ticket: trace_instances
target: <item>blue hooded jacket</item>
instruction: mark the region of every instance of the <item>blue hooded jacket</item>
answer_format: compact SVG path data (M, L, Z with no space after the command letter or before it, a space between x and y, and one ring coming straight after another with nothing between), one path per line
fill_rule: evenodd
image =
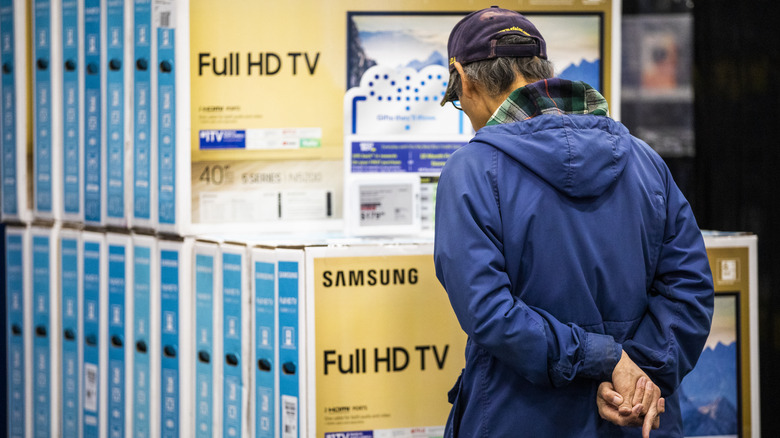
M528 120L481 128L471 142L452 154L441 173L436 200L435 261L437 276L447 292L460 325L467 334L466 366L449 396L453 406L444 436L477 437L605 437L641 436L641 428L620 428L599 418L596 400L598 383L609 380L623 349L661 389L667 405L655 436L683 436L677 387L699 358L709 332L713 305L713 284L703 240L691 210L662 159L621 124L603 115L540 115Z

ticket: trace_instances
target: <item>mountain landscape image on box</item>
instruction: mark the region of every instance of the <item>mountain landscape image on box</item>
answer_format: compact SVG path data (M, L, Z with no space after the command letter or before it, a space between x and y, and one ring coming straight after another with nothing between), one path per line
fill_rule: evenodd
M383 65L399 69L410 68L418 71L429 65L448 66L446 45L450 31L463 16L458 14L364 13L354 13L348 14L347 49L347 89L359 86L363 72L375 65ZM535 23L546 40L550 59L554 63L556 76L571 80L583 81L601 91L603 81L601 56L603 43L601 39L601 16L596 14L566 15L545 14L527 15Z
M740 379L738 321L737 302L736 295L726 294L717 294L715 301L715 309L712 328L708 341L693 371L685 377L679 389L684 431L685 437L740 437L741 390Z

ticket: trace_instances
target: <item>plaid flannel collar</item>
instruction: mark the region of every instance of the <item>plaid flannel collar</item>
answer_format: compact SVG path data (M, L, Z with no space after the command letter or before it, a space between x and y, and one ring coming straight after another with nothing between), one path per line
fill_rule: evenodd
M487 126L499 124L526 120L542 114L587 114L609 116L608 105L605 98L596 90L584 82L576 81L570 81L558 78L551 78L532 83L513 91L487 122Z

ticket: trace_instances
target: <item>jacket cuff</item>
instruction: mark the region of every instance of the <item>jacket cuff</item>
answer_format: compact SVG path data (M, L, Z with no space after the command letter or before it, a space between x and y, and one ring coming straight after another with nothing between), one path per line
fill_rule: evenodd
M615 342L613 336L593 333L586 333L585 340L585 352L581 376L594 379L601 381L611 381L612 373L622 354L622 348L620 344Z

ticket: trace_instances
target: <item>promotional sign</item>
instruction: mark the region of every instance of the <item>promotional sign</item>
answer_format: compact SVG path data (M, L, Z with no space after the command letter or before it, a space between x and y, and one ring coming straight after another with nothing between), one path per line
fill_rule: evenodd
M341 155L343 114L338 111L345 91L358 85L361 75L347 69L353 67L364 71L373 65L396 68L400 65L419 71L428 64L446 67L446 40L453 25L468 12L492 5L488 2L444 1L417 2L406 0L392 3L353 0L327 4L312 0L298 2L294 9L283 3L267 4L246 0L217 5L206 0L194 0L190 2L191 147L193 161L244 159L338 159ZM510 2L502 7L519 9L535 21L548 42L549 51L559 73L574 67L586 68L584 62L603 68L605 75L588 76L590 81L610 99L610 63L612 48L609 41L600 40L601 30L607 39L612 32L612 6L610 1L572 1L563 6L558 2ZM403 87L403 93L425 97ZM561 12L568 13L554 18L546 15Z
M449 71L444 65L431 64L418 71L413 68L406 67L402 69L387 65L378 65L370 68L363 73L359 84L349 90L344 99L345 122L344 135L369 134L377 136L388 135L400 135L408 138L421 135L463 135L462 142L467 142L474 132L466 115L451 105L441 106L440 102L445 94L449 78Z
M343 177L342 164L330 161L312 160L304 163L297 161L228 161L192 163L193 176L191 202L193 227L207 232L229 223L241 223L247 229L256 229L258 223L262 221L268 233L277 228L282 231L299 231L307 228L306 222L317 224L317 229L325 229L323 222L341 217L342 199L341 193Z
M448 78L446 44L451 27L467 13L492 4L459 0L418 2L407 0L393 2L348 0L335 3L301 0L292 7L285 3L260 3L244 0L218 4L205 0L191 0L189 12L190 139L193 224L207 230L222 223L285 222L288 228L296 225L285 219L322 221L326 226L342 217L342 180L296 179L288 174L316 175L311 166L326 167L325 174L343 173L344 134L389 134L426 133L470 136L471 128L463 114L453 108L438 106ZM513 2L501 6L529 14L545 36L556 71L562 77L587 80L610 101L614 100L611 67L616 53L611 40L616 15L611 0L596 1L576 0L563 4L557 1ZM290 182L298 184L293 202L302 195L315 200L323 190L330 193L335 213L327 215L328 204L319 204L296 217L260 213L249 206L262 205L258 210L269 212L285 211L284 194ZM437 167L442 158L421 159L411 167ZM292 171L268 172L268 166L282 160ZM345 109L344 94L354 87L361 88ZM386 160L381 166L409 166L404 161ZM441 150L423 152L445 157L449 150L445 144ZM244 207L230 206L234 199Z
M307 262L312 268L307 278L307 315L310 325L307 333L310 392L309 405L311 437L366 436L402 436L441 437L450 408L446 396L464 365L465 334L460 328L444 291L435 276L431 244L385 246L377 244L364 246L307 248Z

